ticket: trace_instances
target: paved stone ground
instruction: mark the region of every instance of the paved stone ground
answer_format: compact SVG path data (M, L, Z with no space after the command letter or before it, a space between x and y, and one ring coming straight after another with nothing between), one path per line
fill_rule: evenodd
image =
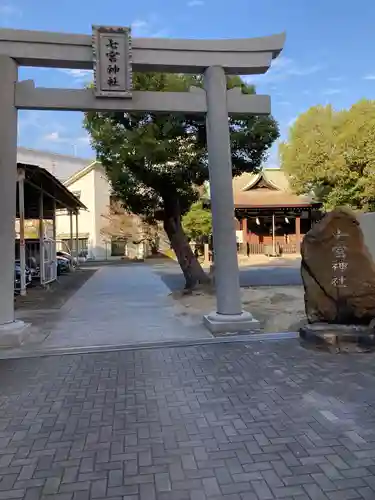
M43 350L83 347L121 345L134 343L213 338L203 325L190 324L189 318L178 316L179 306L169 295L170 291L159 276L150 266L142 264L131 265L109 265L100 267L92 277L57 311L42 310L38 317L28 314L28 316L17 315L19 319L30 320L32 324L36 320L36 334L22 347L11 352Z
M97 272L71 297L60 290L50 294L44 293L40 294L40 303L34 303L33 307L27 308L29 298L26 297L24 306L16 311L17 318L31 323L30 336L25 344L20 348L7 350L7 354L16 356L25 353L48 351L59 349L86 348L169 341L184 341L213 338L207 329L193 318L174 300L169 295L171 290L184 289L184 279L176 262L163 259L155 259L143 264L110 262L104 263L91 263L84 267L81 274ZM255 285L259 286L264 285L301 284L299 270L295 265L287 267L262 267L242 268L240 273L242 286ZM68 281L72 276L65 276L61 278ZM212 312L204 310L201 314Z
M318 500L375 499L375 355L343 356L304 350L295 340L247 344L133 351L32 359L0 361L0 499L49 500L219 500L269 500L273 499Z

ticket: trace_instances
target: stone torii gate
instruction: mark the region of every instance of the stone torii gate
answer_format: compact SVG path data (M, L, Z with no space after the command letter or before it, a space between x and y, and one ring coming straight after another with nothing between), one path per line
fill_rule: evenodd
M284 34L258 38L231 40L199 40L131 38L129 28L93 27L93 36L72 34L4 29L0 30L0 335L15 334L26 327L20 322L15 322L13 293L17 158L17 110L125 111L148 111L164 113L200 113L206 115L209 170L215 251L215 271L217 310L204 318L206 326L213 332L231 332L251 330L258 325L252 314L242 311L234 220L231 159L228 115L270 114L270 97L262 95L243 95L239 89L226 90L226 75L245 75L265 73L282 50L285 39ZM95 89L77 89L36 88L33 81L18 81L18 66L95 70ZM133 92L131 88L131 71L142 72L151 71L198 74L204 74L204 89L192 88L190 92Z

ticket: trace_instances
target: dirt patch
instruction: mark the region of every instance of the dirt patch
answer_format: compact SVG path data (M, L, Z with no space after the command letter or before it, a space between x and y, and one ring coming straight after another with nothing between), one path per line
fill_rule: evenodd
M255 318L259 320L261 324L261 329L264 333L297 331L300 326L306 322L303 294L303 286L284 286L274 287L251 287L241 289L243 306L244 310L251 312ZM202 322L202 316L216 309L216 300L214 294L207 291L199 291L192 295L172 294L179 305L180 315L189 318L192 323Z
M57 281L53 282L46 288L38 286L28 288L26 296L15 296L15 310L20 311L59 310L63 305L97 270L97 268L87 268L83 267L64 275L60 276Z

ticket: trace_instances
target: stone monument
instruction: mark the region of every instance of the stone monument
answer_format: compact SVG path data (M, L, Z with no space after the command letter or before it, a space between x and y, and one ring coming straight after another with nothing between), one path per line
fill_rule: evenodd
M302 335L312 334L325 340L335 340L340 337L357 340L359 335L373 336L374 332L373 326L375 315L375 265L366 245L360 224L354 212L346 208L339 208L330 212L307 233L301 247L302 260L301 265L301 272L305 293L305 307L308 325L300 330Z

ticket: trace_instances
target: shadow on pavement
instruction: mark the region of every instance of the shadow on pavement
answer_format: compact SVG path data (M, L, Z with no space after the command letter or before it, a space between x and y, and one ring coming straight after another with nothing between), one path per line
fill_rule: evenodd
M241 287L260 286L298 286L302 284L299 268L295 267L279 266L272 267L268 266L262 267L249 267L240 269L240 283ZM152 266L154 270L161 278L164 283L171 291L183 290L185 281L182 273L178 265L170 262Z
M17 296L15 299L15 310L18 311L30 310L35 311L40 310L51 309L55 310L60 309L63 305L97 270L97 268L91 267L81 267L76 270L58 277L57 281L53 282L46 288L38 286L28 288L26 296Z

